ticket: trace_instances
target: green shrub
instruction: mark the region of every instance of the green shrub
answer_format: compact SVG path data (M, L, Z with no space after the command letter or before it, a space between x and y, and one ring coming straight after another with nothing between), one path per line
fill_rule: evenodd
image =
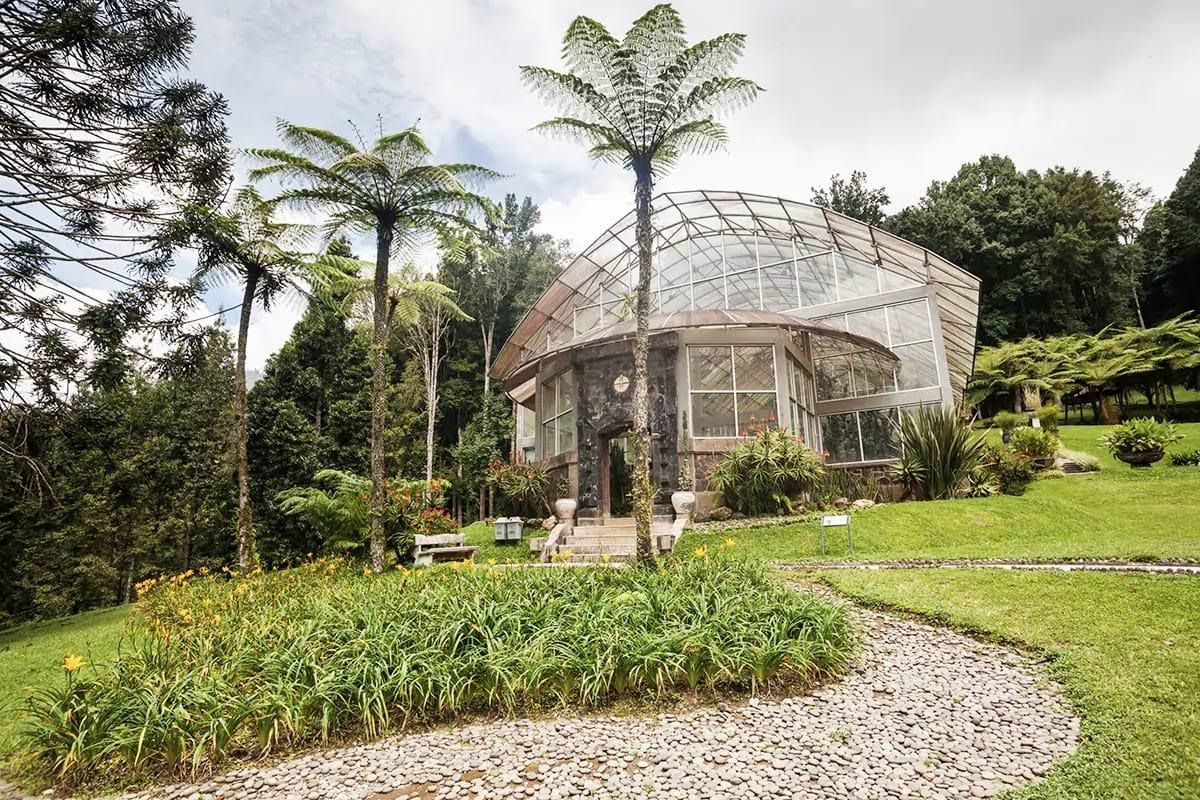
M512 464L496 459L489 463L485 478L486 482L496 488L502 498L503 504L509 514L518 514L524 517L542 515L553 512L549 497L550 489L549 473L543 465L526 463Z
M1191 449L1168 454L1169 461L1172 466L1200 466L1200 449Z
M811 494L824 470L815 453L805 445L801 439L780 428L762 428L751 438L742 441L724 455L709 473L709 485L721 494L726 505L748 515L779 512L792 513L793 502L805 494Z
M984 467L980 466L972 470L967 479L963 493L963 497L976 498L993 496L1000 493L1000 489L993 475Z
M852 469L838 468L826 468L815 483L812 492L812 500L822 507L831 506L838 498L846 498L852 501L858 499L868 499L878 503L886 499L878 476L869 472L864 474Z
M1000 493L1008 495L1022 495L1035 476L1034 468L1028 457L1014 452L1011 448L988 445L981 454L981 466L991 477Z
M960 496L972 471L979 463L984 444L984 436L973 431L971 424L951 409L939 407L920 407L915 413L901 413L900 436L903 447L903 457L894 473L898 479L904 481L909 492L915 497L927 499L944 499Z
M1043 429L1053 434L1057 434L1059 429L1060 409L1055 405L1044 405L1036 411L1036 416L1040 423Z
M67 784L113 776L205 773L223 761L307 747L352 735L377 736L390 730L477 713L510 714L552 707L598 708L620 697L655 698L690 689L725 691L814 681L844 669L854 644L854 631L843 609L813 595L793 592L756 564L701 547L694 556L677 556L652 569L503 570L485 566L446 566L365 576L344 559L319 560L292 570L242 577L179 577L142 584L138 610L145 621L123 645L120 657L111 667L82 669L33 695L23 741L38 765Z
M1017 428L1028 424L1028 418L1025 414L1006 411L1001 411L994 415L993 420L994 425L1000 429L1006 437L1010 436Z
M1044 430L1031 427L1026 427L1015 431L1011 437L1009 445L1017 453L1033 460L1047 459L1053 457L1057 451L1059 444L1056 437Z
M1122 453L1137 453L1162 451L1169 445L1182 439L1184 434L1179 433L1175 425L1168 421L1159 422L1154 417L1129 419L1099 438L1100 443L1113 454Z

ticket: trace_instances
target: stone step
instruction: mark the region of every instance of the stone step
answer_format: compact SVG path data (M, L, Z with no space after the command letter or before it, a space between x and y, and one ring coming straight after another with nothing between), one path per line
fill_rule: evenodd
M564 563L573 564L620 564L631 563L636 556L632 553L608 554L608 560L604 559L601 554L589 554L574 554Z
M605 554L616 555L632 555L636 553L636 544L620 545L572 544L568 544L560 548L560 552L569 551L573 556L594 554L595 555Z
M586 533L573 533L565 538L564 542L575 543L636 543L637 536L632 533L625 534L609 533L596 533L588 532Z

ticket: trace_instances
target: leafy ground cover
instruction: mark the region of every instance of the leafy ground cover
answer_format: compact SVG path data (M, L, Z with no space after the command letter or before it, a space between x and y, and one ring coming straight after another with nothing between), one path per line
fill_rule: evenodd
M938 621L1025 643L1049 654L1054 675L1063 682L1084 719L1081 750L1047 778L1019 795L1025 799L1053 800L1081 797L1178 800L1195 796L1200 783L1200 647L1200 581L1190 577L1100 574L1012 573L1002 571L931 569L927 570L829 572L823 577L839 590L863 601L911 610Z
M1099 444L1098 437L1112 426L1063 426L1060 435L1064 447L1093 454L1101 461L1101 472L1036 480L1024 495L891 504L856 514L852 519L856 560L897 559L1015 558L1047 560L1081 558L1120 558L1140 560L1200 559L1200 536L1196 535L1200 513L1200 467L1170 467L1165 460L1148 469L1134 470L1112 458ZM806 522L737 532L738 549L749 555L773 560L794 561L820 559L816 519ZM689 532L679 545L685 551L718 541L730 534ZM1186 438L1170 450L1200 447L1200 423L1179 425ZM848 558L845 535L833 535L827 541L829 558Z
M64 784L135 775L196 774L230 757L253 757L351 736L375 736L389 730L476 713L511 713L549 708L589 709L623 698L649 699L680 691L724 692L809 682L842 670L855 642L844 611L820 599L793 593L754 563L715 552L712 557L675 559L655 570L522 570L458 565L372 576L337 560L319 561L288 571L237 578L218 576L175 577L146 588L137 608L145 623L132 627L114 664L68 672L37 693L25 743L32 762Z
M25 624L0 632L0 756L14 750L19 712L32 686L45 685L62 677L64 659L70 654L79 656L91 663L105 663L115 657L129 612L128 606L93 611L59 619Z

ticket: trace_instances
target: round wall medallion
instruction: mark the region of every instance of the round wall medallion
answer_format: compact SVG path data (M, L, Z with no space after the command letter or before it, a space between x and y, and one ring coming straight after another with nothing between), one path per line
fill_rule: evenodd
M623 394L628 390L630 382L629 378L626 375L622 374L615 378L612 385L615 392L619 394Z

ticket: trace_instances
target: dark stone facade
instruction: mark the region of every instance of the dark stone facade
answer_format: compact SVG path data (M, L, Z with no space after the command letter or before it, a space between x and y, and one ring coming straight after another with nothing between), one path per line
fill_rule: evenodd
M579 517L593 517L600 514L603 447L607 438L618 434L632 427L633 369L632 341L623 341L578 350L574 355L574 371L577 390L577 440ZM658 491L657 503L667 503L678 475L676 359L678 344L674 333L651 337L648 362L649 382L649 421L651 436L651 474ZM618 392L614 385L621 375L630 381L624 392Z

